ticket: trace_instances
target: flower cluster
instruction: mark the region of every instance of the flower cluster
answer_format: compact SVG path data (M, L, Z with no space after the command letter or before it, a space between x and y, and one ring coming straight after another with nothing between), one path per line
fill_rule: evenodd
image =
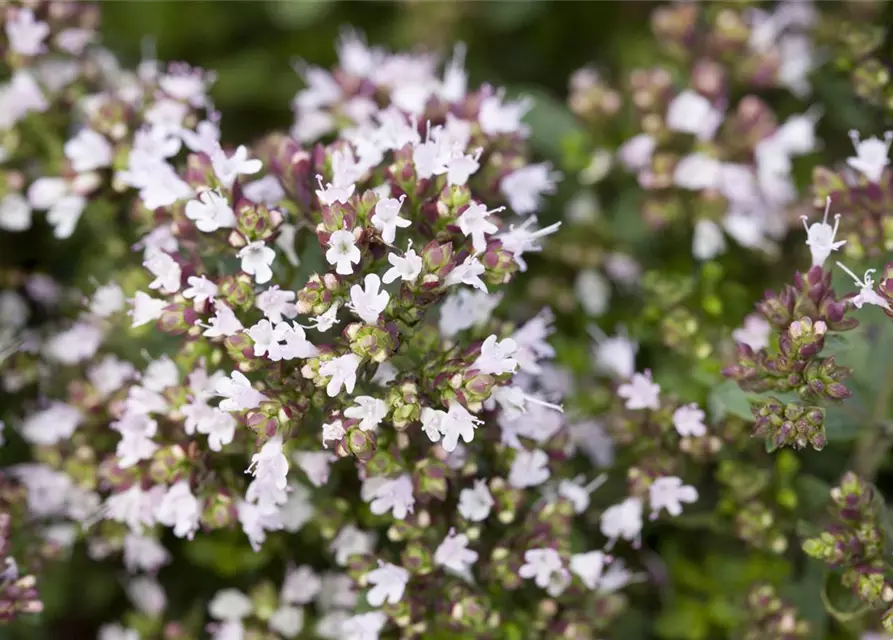
M803 549L810 556L826 563L833 569L839 572L841 585L852 590L857 598L872 609L888 609L881 619L886 630L893 630L893 587L886 575L885 551L886 533L881 520L881 509L877 492L873 486L849 471L831 491L830 521L817 535L807 538L803 543Z
M336 577L367 589L363 601L377 611L364 614L355 596L315 607L317 632L329 637L374 637L390 624L415 634L438 626L481 635L506 622L492 611L492 588L522 590L540 603L528 625L573 638L603 627L624 606L616 591L635 578L618 558L571 545L571 532L600 482L587 483L563 463L574 452L552 377L552 315L546 310L519 324L494 318L499 289L527 267L524 257L559 225L537 229L535 211L558 175L525 159L523 114L529 106L489 87L469 92L459 50L440 76L433 57L381 52L346 32L339 46L341 65L333 74L313 67L301 68L308 85L297 97L294 137L274 133L251 147L223 148L207 91L210 75L198 69L143 64L135 82L84 97L88 104L118 105L66 143L74 172L105 168L85 165L99 146L115 144L111 188L132 200L132 218L143 234L134 247L143 264L122 284L111 281L95 288L74 323L45 339L39 351L64 373L65 395L38 403L17 430L40 460L11 470L28 489L31 516L49 522L61 518L79 522L93 559L120 553L133 578L129 592L148 629L183 620L166 620L165 590L150 576L172 559L160 536L164 529L185 540L238 526L256 552L277 537L314 529ZM287 638L299 634L315 594L286 595L275 606L234 591L222 591L210 604L210 632L228 638L261 625ZM137 365L116 352L112 335L148 325L173 338L174 351ZM631 497L600 515L606 541L638 539L644 501ZM676 514L698 494L676 476L656 477L649 490L650 509ZM326 131L310 124L327 120L344 124L330 144L304 145ZM356 486L360 503L328 497L334 486ZM298 278L304 262L314 261L325 271ZM106 635L131 633L111 625Z
M824 620L806 613L809 600L845 621L813 574L826 568L888 627L891 621L884 502L874 484L893 442L888 420L890 379L882 362L893 309L893 261L877 274L887 249L888 135L839 134L855 155L812 171L815 212L801 197L801 170L823 150L816 130L825 108L810 90L824 58L812 50L826 20L812 3L784 1L771 6L678 3L653 12L651 59L632 72L581 70L572 77L564 160L537 158L531 144L534 98L470 80L461 43L446 57L369 45L356 30L341 31L333 70L300 61L291 127L230 145L212 97L215 73L183 63L163 64L149 55L131 72L95 43L96 6L35 2L3 7L5 81L0 91L0 223L4 240L46 235L56 249L86 255L77 278L59 283L26 258L0 268L0 381L9 395L0 482L0 622L53 607L39 570L62 552L82 555L124 587L128 610L104 611L100 640L291 638L705 638L800 639L823 633ZM560 221L547 209L568 177L579 184ZM831 496L833 522L794 544ZM832 489L850 442L855 450L850 472ZM804 592L788 603L785 580Z
M42 610L42 603L37 589L34 575L22 574L18 563L13 554L14 525L19 524L23 509L24 495L22 487L4 475L0 475L0 560L2 567L0 574L0 623L6 623L21 614L35 613Z

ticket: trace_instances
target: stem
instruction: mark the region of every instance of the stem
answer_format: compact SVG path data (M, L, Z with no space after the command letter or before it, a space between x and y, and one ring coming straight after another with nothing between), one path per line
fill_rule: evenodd
M893 426L887 420L887 413L893 391L893 367L887 367L872 413L869 427L857 441L851 465L854 472L867 481L873 482L881 465L893 444Z

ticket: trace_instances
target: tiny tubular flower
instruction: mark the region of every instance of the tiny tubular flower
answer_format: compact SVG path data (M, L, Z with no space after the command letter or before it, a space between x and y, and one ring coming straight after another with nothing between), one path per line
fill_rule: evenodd
M356 240L352 232L348 230L339 230L332 233L329 239L329 248L325 255L327 262L331 265L335 265L336 271L339 275L351 275L353 272L353 264L359 264L361 257L361 253L358 247L356 247Z
M850 300L857 309L861 309L865 303L877 306L890 311L889 303L874 289L874 283L871 275L877 269L867 269L861 281L849 268L839 262L835 263L848 274L853 279L855 284L860 288L860 293Z
M885 169L889 164L889 153L890 147L893 142L893 131L885 132L883 140L875 136L862 140L858 131L852 129L849 134L855 148L856 156L847 158L847 164L864 175L870 182L879 183Z
M832 252L839 250L847 241L834 241L839 227L840 214L834 214L835 223L833 229L827 220L831 204L831 200L829 196L826 201L826 206L822 222L817 222L807 226L807 219L805 215L801 217L807 236L806 244L810 249L813 266L822 266Z

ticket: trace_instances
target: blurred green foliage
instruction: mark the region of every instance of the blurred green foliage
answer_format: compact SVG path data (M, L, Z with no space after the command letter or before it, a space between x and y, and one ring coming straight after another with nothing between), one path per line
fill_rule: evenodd
M161 61L184 61L217 71L218 81L212 93L224 115L224 136L235 141L291 123L290 102L302 84L291 63L299 59L326 67L336 61L335 43L342 27L351 26L365 33L370 43L394 49L421 46L448 55L457 40L468 44L467 64L473 85L485 81L513 88L532 86L564 103L567 79L573 71L593 61L615 65L634 62L638 43L649 39L648 17L655 4L650 2L566 2L527 0L488 2L453 2L410 0L398 2L337 2L329 0L270 1L264 0L223 2L154 0L103 4L103 42L126 64L137 63L143 51L154 51ZM554 110L542 112L543 126L535 129L554 146L561 136L551 136L553 126L559 135L567 126L566 109L559 115Z

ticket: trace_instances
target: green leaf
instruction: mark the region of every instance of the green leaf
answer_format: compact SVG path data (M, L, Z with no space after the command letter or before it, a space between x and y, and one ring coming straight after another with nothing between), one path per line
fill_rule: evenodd
M750 406L749 397L733 380L727 380L716 386L708 399L708 408L713 420L720 420L727 415L733 415L750 421L754 420Z
M495 2L485 3L483 17L490 26L497 30L508 31L516 29L536 19L546 8L544 3L533 0L515 0L511 2Z
M516 86L509 93L514 97L525 96L532 100L533 106L524 118L531 130L530 141L536 151L556 163L560 163L563 155L565 140L583 135L582 128L570 110L556 97L542 88L533 86Z
M812 475L802 474L797 476L795 483L798 495L804 508L809 511L815 510L824 507L828 503L830 495L831 486L828 482Z
M708 637L709 630L707 609L704 603L692 598L679 598L675 601L667 603L655 622L655 632L659 637L669 640L703 640Z
M214 536L197 537L184 547L185 553L193 563L212 570L221 576L230 577L256 570L262 567L269 561L272 552L271 545L265 545L256 553L245 547L243 541Z

